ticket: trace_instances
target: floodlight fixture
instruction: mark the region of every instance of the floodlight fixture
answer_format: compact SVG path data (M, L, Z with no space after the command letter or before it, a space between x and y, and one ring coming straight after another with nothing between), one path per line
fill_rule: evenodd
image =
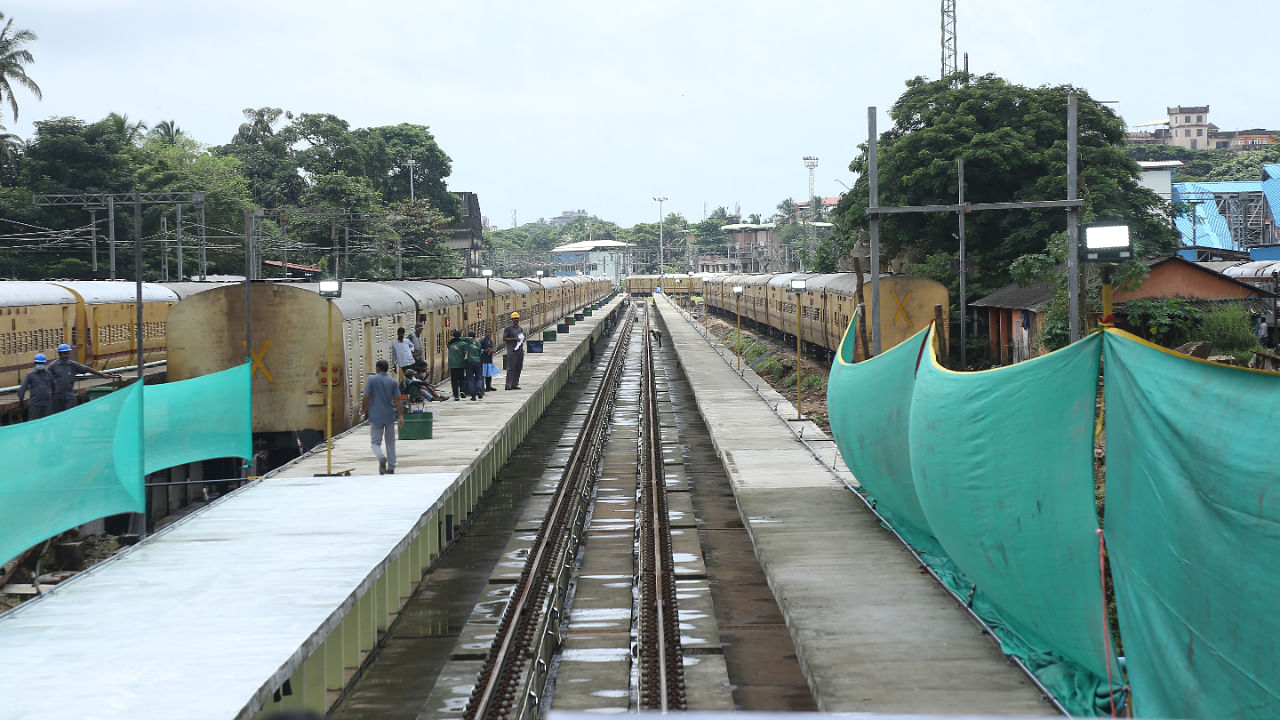
M542 270L536 270L536 276L541 279L544 275L544 271Z
M493 272L492 269L486 268L481 271L482 276L487 278L493 276Z
M1084 239L1080 252L1082 261L1096 263L1116 263L1131 259L1133 254L1132 241L1128 225L1124 223L1108 222L1100 222L1081 225Z
M320 297L333 298L341 297L342 291L342 281L339 279L321 279L318 284L318 289Z

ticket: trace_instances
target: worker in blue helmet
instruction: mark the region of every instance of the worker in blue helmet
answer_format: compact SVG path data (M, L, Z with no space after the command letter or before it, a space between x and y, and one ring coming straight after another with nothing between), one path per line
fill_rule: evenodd
M49 365L48 371L51 375L53 380L53 412L56 413L76 406L75 382L77 374L84 373L92 374L105 379L118 379L120 375L104 373L71 359L71 347L66 344L60 344L57 349L59 357Z
M53 388L52 374L46 368L46 356L42 353L37 353L34 357L35 368L27 373L18 390L17 397L20 404L27 401L27 415L29 421L42 418L52 414ZM25 399L29 392L29 400Z

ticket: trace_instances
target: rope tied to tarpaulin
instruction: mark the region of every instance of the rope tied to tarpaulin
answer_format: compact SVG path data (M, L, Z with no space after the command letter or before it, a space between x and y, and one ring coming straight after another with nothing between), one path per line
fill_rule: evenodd
M1108 610L1106 596L1106 551L1104 534L1102 528L1096 530L1098 541L1102 607L1102 627L1106 669L1107 667L1107 688L1110 707L1110 715L1113 719L1117 717L1113 686L1112 666L1113 656L1108 618Z

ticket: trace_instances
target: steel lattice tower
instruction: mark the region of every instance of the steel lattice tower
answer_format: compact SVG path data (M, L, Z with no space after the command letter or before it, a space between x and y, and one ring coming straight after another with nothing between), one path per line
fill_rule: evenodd
M941 0L941 78L946 78L958 72L958 62L956 36L956 0Z

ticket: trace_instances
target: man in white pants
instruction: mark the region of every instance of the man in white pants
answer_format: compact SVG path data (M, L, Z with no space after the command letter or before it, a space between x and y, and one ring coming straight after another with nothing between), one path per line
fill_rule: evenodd
M385 360L378 360L376 364L377 373L369 378L363 390L362 412L367 415L371 431L371 441L373 452L379 463L379 474L394 474L396 462L396 429L403 425L405 416L398 382L388 375L389 363ZM383 454L382 445L384 438L386 443L386 455Z

